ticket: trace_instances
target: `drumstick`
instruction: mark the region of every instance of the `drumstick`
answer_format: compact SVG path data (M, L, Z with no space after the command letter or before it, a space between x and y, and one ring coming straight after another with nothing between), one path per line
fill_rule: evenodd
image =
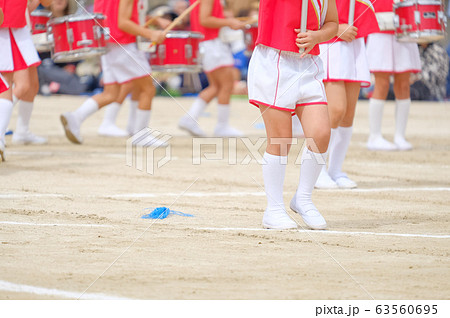
M241 20L244 22L248 25L251 25L257 22L258 22L258 17L256 16L257 17L251 17L246 19L248 20Z
M300 28L300 32L302 33L306 32L307 27L307 23L308 9L309 0L302 0L301 22ZM306 48L299 48L299 52L300 54L304 53L305 49Z
M198 0L195 2L184 11L167 27L163 30L164 35L165 34L172 30L175 26L181 22L181 20L185 18L196 6L200 4L200 0ZM157 43L153 42L152 42L149 47L151 48L152 47Z
M195 2L184 11L167 27L162 31L165 33L169 32L170 31L182 21L196 6L200 4L200 0L198 0Z
M354 20L355 9L355 5L356 1L354 0L350 0L349 9L349 13L348 24L352 26L353 26Z
M157 15L152 17L147 21L145 22L144 27L148 27L159 18L161 17L161 15Z

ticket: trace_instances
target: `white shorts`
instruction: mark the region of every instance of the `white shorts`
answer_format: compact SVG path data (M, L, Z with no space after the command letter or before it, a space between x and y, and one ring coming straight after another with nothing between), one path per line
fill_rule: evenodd
M296 107L317 104L327 104L326 96L323 83L323 78L324 74L322 62L319 56L309 55L303 58L297 53L282 51L261 45L258 45L252 55L249 66L248 75L248 85L249 99L250 103L256 106L261 105L286 111L295 112Z
M32 66L36 66L40 64L40 59L33 43L29 27L24 27L22 28L0 28L0 72L12 72L28 68Z
M1 93L9 89L8 83L6 81L2 76L0 73L0 93Z
M234 59L229 45L224 43L218 38L215 39L201 42L200 45L200 52L202 55L202 66L205 73L211 72L222 67L232 67L234 64Z
M420 56L419 54L418 45L415 43L398 42L393 34L380 33L369 34L366 46L367 48L367 55L369 63L370 72L381 72L396 73L411 72L415 73L420 72L421 68Z
M105 85L112 84L122 84L143 77L150 76L151 72L151 68L149 62L144 52L138 50L136 43L131 43L123 45L109 44L107 53L101 57L103 73L103 81Z
M370 74L365 45L363 38L359 38L351 42L338 41L334 43L324 44L320 44L320 56L322 60L325 72L324 82L334 82L338 81L351 82L361 82L362 87L370 87Z

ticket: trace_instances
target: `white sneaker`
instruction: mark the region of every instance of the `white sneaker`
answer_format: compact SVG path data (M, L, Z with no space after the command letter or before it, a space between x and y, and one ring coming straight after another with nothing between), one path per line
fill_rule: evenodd
M290 218L286 212L286 211L282 210L270 211L266 210L263 217L262 224L263 228L268 229L275 229L282 230L293 229L297 229L297 223Z
M375 151L394 151L398 150L397 146L394 144L388 141L381 136L377 136L375 137L369 137L369 139L367 143L367 146L368 150Z
M204 137L206 136L205 132L201 129L198 123L192 118L188 115L185 115L179 120L178 125L179 128L186 131L193 136L200 137Z
M307 205L303 208L298 207L296 203L296 199L294 195L294 197L290 203L290 208L295 212L301 215L303 220L307 226L314 230L323 230L327 228L327 223L323 217L312 203Z
M4 145L3 141L0 140L0 161L3 162L6 160L5 155L5 143Z
M38 144L45 144L48 142L47 138L35 135L29 131L25 132L27 133L22 134L18 133L14 133L12 139L12 143L17 145Z
M97 133L101 136L110 137L118 137L116 138L123 137L127 137L129 136L128 132L127 132L119 127L112 123L102 123L99 128Z
M217 126L214 131L214 136L219 137L242 137L243 135L244 134L240 131L239 130L227 125L228 126Z
M327 169L321 169L321 171L317 180L315 184L315 188L320 189L334 189L338 188L338 187L335 181L331 178L326 170Z
M394 142L398 149L398 150L403 151L407 151L412 149L412 145L407 141L406 140L406 139L402 137L397 137L397 135L394 139Z
M357 186L356 182L355 182L349 178L348 177L348 176L344 174L339 176L334 180L339 188L344 189L350 189L357 188Z
M81 144L83 142L82 138L80 134L80 124L73 114L69 112L61 115L60 118L61 121L67 138L73 143L77 144Z

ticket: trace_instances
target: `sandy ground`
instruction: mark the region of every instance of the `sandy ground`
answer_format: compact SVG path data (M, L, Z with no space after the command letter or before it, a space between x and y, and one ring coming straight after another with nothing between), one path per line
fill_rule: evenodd
M450 299L449 221L450 199L450 105L442 103L413 103L407 135L414 146L414 151L385 153L366 151L365 146L368 129L367 102L361 101L358 106L353 137L344 170L360 185L357 190L314 191L314 200L329 224L329 231L270 231L261 229L262 212L265 206L261 168L255 161L245 164L240 163L249 153L241 140L237 140L237 164L229 164L228 141L224 142L224 160L202 160L201 165L193 165L193 140L176 127L177 120L193 101L188 98L156 98L151 123L153 127L171 136L171 161L151 174L126 165L126 140L99 137L96 132L102 117L102 111L88 119L81 129L86 142L80 146L68 143L59 121L59 113L74 109L83 101L84 97L38 97L32 123L32 131L49 137L49 144L44 146L14 146L7 136L7 162L0 163L0 299L51 299L80 297L85 290L85 298L118 297L140 299ZM264 136L258 111L243 99L234 99L232 123L247 134L252 142ZM285 201L287 205L295 191L299 175L299 167L294 161L300 152L303 140L292 149L285 184ZM171 216L163 220L142 219L146 208L168 206L173 210L189 213L195 217ZM394 106L392 102L385 107L384 133L391 141L394 128ZM213 104L199 122L210 133L214 128L215 108ZM123 109L118 125L125 128L128 111ZM294 219L304 226L300 217L289 211ZM157 149L156 156L162 158L165 151ZM16 113L10 125L15 125ZM212 151L212 146L201 148Z

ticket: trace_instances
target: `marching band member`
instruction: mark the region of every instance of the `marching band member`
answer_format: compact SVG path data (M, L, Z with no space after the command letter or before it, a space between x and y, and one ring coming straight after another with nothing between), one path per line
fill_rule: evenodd
M338 18L335 0L308 1L307 32L300 32L302 0L292 1L260 0L257 46L251 58L248 74L249 100L254 105L259 107L265 124L267 136L267 147L264 155L263 174L264 184L268 203L262 220L263 228L280 229L297 228L297 223L292 220L286 212L283 200L283 186L288 152L292 137L292 114L298 115L308 141L303 151L299 183L297 190L290 204L292 210L300 214L307 225L313 229L323 229L327 226L326 221L312 202L311 194L326 157L330 134L330 126L323 80L324 73L318 44L329 40L337 34L338 26ZM299 55L299 48L304 49L303 53Z
M166 36L162 31L152 30L139 25L138 8L138 0L95 0L95 11L102 13L107 17L106 25L110 30L110 41L107 53L102 56L102 66L105 86L103 92L87 100L77 110L60 115L68 139L72 142L78 144L82 143L80 128L83 121L101 108L117 100L121 85L131 81L139 90L139 104L136 114L135 130L139 131L147 127L150 119L152 100L156 92L151 76L151 69L148 61L145 56L144 52L138 50L136 43L136 36L140 35L151 40L156 43L161 43ZM152 144L156 146L167 146L155 138Z
M205 136L205 134L198 124L197 120L209 103L217 96L218 101L218 120L214 131L214 135L220 137L226 137L241 136L242 133L229 125L230 109L230 99L234 84L233 70L234 60L230 47L224 43L219 38L219 28L227 26L235 30L245 28L245 23L233 18L225 18L223 12L223 8L220 0L202 0L199 6L194 9L191 13L191 30L203 33L205 37L200 45L204 53L202 62L204 71L207 75L209 86L202 91L196 99L187 114L182 117L179 122L179 127L187 131L194 136ZM192 4L196 0L191 0Z
M27 0L0 0L0 9L2 9L4 16L4 21L0 28L0 71L10 88L14 77L16 86L14 91L19 101L19 117L17 127L13 139L16 143L39 143L46 142L46 139L40 139L29 132L28 126L33 106L33 101L39 87L36 67L41 63L32 40L29 28L27 26L26 18ZM13 97L12 88L0 94L0 152L1 160L5 161L4 150L4 137L6 129L11 117L13 106ZM29 9L34 9L40 2L36 0L35 0L30 3ZM40 0L45 7L51 5L51 0Z
M369 104L369 122L370 132L367 144L368 150L382 150L386 151L399 150L408 150L412 149L411 144L405 139L405 135L410 106L411 102L410 97L410 74L420 72L421 67L419 51L416 43L406 43L397 41L393 30L387 30L380 33L369 34L367 42L367 54L369 62L370 70L374 75L375 79L375 85L373 94ZM396 124L394 143L392 143L383 138L381 131L383 112L385 101L389 91L391 74L394 76L394 91L396 102L395 120ZM376 0L374 3L375 12L393 12L393 0Z
M379 31L374 8L370 0L359 0L354 2L354 24L349 24L350 0L336 0L339 19L339 27L338 36L324 44L320 44L321 58L324 64L325 74L324 82L328 101L328 108L330 117L331 131L329 150L329 159L328 172L325 164L314 187L319 188L354 188L358 185L341 170L351 140L356 106L361 86L370 87L370 75L364 39L369 34Z

